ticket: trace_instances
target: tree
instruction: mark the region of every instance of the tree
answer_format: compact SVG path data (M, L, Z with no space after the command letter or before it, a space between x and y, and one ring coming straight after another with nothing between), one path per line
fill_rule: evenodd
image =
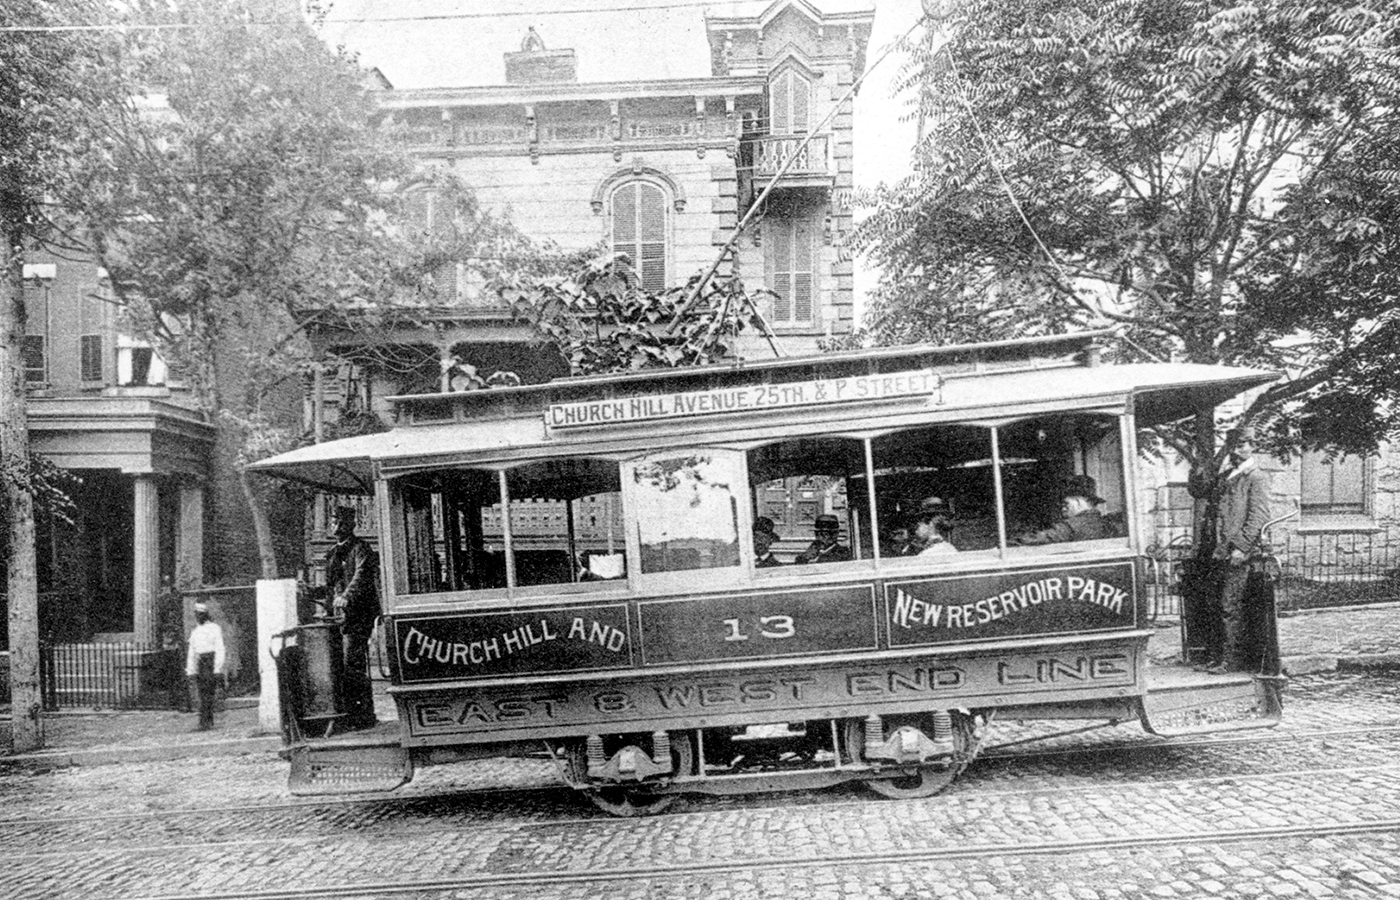
M961 340L1108 325L1119 328L1127 356L1275 368L1290 374L1253 401L1242 418L1268 425L1273 446L1326 443L1352 453L1368 451L1400 421L1400 326L1392 309L1400 275L1397 137L1400 133L1399 10L1393 0L1258 0L1115 0L1090 2L969 0L957 5L917 49L906 86L915 89L928 130L907 180L882 191L858 238L884 270L870 320L878 340ZM1218 445L1212 416L1204 416L1186 428L1162 434L1194 464L1214 472L1231 441Z
M36 494L62 504L63 494L53 495L57 481L53 468L29 453L25 396L26 381L23 355L26 320L23 286L23 262L28 249L60 238L61 233L46 204L66 184L67 164L74 147L80 144L91 113L103 107L102 76L90 65L92 37L62 30L63 26L102 20L100 7L78 0L49 1L15 0L0 7L0 146L0 330L0 488L3 492L5 557L13 737L13 749L20 752L39 748L38 616L34 510Z
M277 446L298 429L287 414L301 389L297 376L308 361L304 330L320 313L348 305L375 306L395 294L408 271L390 232L393 187L409 174L407 159L378 126L362 72L350 57L326 47L288 4L274 0L136 0L125 13L135 26L111 66L119 68L129 98L106 122L83 176L87 191L71 201L85 216L93 246L134 329L150 335L220 430L220 461L234 465ZM277 567L269 525L248 478L240 482L254 524L263 576L275 578Z
M716 363L733 359L733 340L745 326L772 335L738 278L708 279L700 295L687 301L701 277L699 273L687 284L655 295L644 291L624 254L609 254L582 262L568 275L525 278L500 289L503 297L519 318L530 323L541 338L557 346L575 375L603 374Z

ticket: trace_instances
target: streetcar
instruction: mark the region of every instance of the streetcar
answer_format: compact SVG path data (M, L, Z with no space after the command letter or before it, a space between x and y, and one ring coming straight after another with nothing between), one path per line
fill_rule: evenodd
M339 732L332 622L313 620L278 636L278 656L299 661L282 672L286 747L293 793L392 789L424 766L495 756L545 755L569 785L615 816L659 813L681 793L722 794L817 788L856 780L888 798L927 797L945 788L972 761L998 718L1134 723L1162 737L1278 724L1281 685L1272 612L1263 617L1255 668L1226 676L1149 663L1147 644L1153 634L1136 471L1139 432L1204 411L1277 377L1261 370L1188 364L1108 364L1101 358L1105 332L953 346L909 346L555 381L546 384L393 398L393 430L306 447L254 464L252 469L330 491L372 495L381 557L382 646L397 719L363 732ZM1071 540L1054 540L1054 526L1069 484L1088 496L1098 527ZM913 553L893 542L918 521L949 546Z

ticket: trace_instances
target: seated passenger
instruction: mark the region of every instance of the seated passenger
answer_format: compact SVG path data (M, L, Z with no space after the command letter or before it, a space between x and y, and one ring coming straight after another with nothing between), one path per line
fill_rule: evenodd
M765 516L760 516L755 520L753 534L755 556L755 568L762 568L780 566L785 565L773 555L771 547L778 540L773 521Z
M921 547L918 556L930 556L957 553L958 549L951 542L953 527L947 504L941 498L934 496L921 500L916 529L916 537Z
M1043 530L1021 534L1012 543L1024 545L1039 545L1053 543L1099 539L1113 536L1112 530L1097 507L1106 501L1097 496L1095 479L1086 475L1073 475L1068 478L1062 493L1062 520Z
M836 516L829 514L820 514L815 519L815 539L795 560L795 564L805 564L850 561L853 557L850 549L839 542L840 524Z
M890 531L888 544L882 548L882 555L886 557L906 557L918 555L920 548L913 538L913 530L910 525L901 523L895 525Z

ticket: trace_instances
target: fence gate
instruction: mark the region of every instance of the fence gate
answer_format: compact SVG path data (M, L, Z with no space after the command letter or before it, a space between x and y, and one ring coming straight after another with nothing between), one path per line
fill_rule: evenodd
M55 711L61 708L180 708L184 705L185 689L182 660L178 649L127 642L91 642L87 643L46 643L40 645L40 692L45 711Z

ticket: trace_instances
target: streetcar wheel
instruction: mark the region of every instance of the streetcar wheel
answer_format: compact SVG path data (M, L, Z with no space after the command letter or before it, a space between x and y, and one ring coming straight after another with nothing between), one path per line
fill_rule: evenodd
M971 716L953 710L952 715L953 754L949 757L930 761L926 764L901 767L893 777L864 779L864 785L877 794L894 799L914 799L932 796L946 789L972 760L974 747L974 723ZM843 757L850 762L864 761L865 723L863 719L847 719L842 724ZM927 734L933 734L932 715L915 714L884 717L886 733L905 725L917 726Z
M582 791L594 805L611 815L622 817L635 817L659 814L671 806L676 798L675 794L658 794L648 791L644 785L588 787ZM671 756L675 773L679 775L695 774L695 756L692 732L687 731L670 732ZM577 785L588 784L588 767L585 740L577 740L570 744L567 757L571 782ZM605 752L609 755L631 743L650 755L652 748L651 734L612 735L604 739Z

